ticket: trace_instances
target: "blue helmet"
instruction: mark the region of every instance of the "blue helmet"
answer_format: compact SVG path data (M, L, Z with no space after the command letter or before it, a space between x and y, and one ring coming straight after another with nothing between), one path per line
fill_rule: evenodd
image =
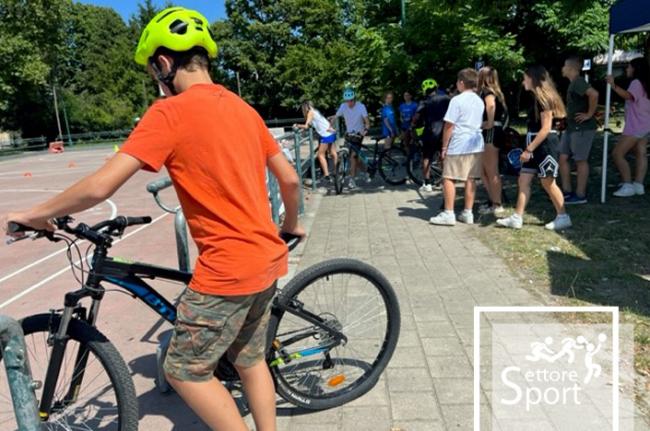
M346 101L350 101L355 99L356 97L355 91L351 88L345 88L343 94L343 100Z

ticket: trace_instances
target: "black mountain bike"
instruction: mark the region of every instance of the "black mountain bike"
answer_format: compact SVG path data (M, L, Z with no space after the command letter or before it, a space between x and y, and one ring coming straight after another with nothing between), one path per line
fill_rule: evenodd
M56 227L75 238L51 232L32 232L28 237L68 242L68 258L81 277L75 274L82 287L66 294L63 309L27 317L22 320L43 428L49 430L102 430L133 431L138 429L138 404L129 369L115 347L96 327L101 302L107 292L103 283L113 283L140 300L171 324L176 320L176 308L144 280L161 279L188 284L192 273L109 257L109 252L114 238L122 235L127 227L152 222L150 217L119 217L91 226L81 223L73 227L71 217L56 219ZM365 263L348 259L334 259L317 264L298 274L274 298L267 342L267 362L275 380L277 393L288 402L307 409L325 409L342 405L368 392L375 384L394 352L400 332L400 315L398 301L390 284L380 272ZM7 381L0 384L0 422L2 430L16 430ZM226 383L239 381L236 369L223 357L214 375ZM85 259L76 243L80 239L88 241L94 249L90 263L84 266ZM28 228L12 222L10 232L30 232ZM283 236L290 249L296 246L300 238ZM90 304L82 305L83 299L88 299ZM79 258L75 263L73 251Z
M407 168L410 179L420 187L424 182L423 171L423 151L421 137L414 136L412 143L407 151L408 155ZM433 185L439 185L442 181L442 164L440 160L440 152L436 151L430 164L430 178Z
M367 173L371 179L378 173L384 181L391 185L401 185L406 182L407 174L407 155L405 151L395 146L380 151L378 141L382 138L378 137L374 137L375 143L372 150L363 143L363 136L358 134L345 134L345 146L338 151L338 160L335 178L335 187L338 195L342 192L344 185L344 179L350 174L351 161L351 157L357 157L366 167Z

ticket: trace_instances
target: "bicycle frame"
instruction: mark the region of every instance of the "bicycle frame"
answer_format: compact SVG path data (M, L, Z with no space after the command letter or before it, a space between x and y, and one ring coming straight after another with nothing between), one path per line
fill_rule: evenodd
M80 345L75 362L74 375L64 399L53 406L54 393L63 361L68 338L67 333L70 322L73 318L77 318L94 327L105 291L100 283L104 281L115 285L124 289L143 302L156 313L172 324L176 321L177 309L143 279L161 279L189 284L192 273L147 264L128 261L124 259L106 257L106 248L97 248L93 257L93 266L85 284L81 289L66 294L63 312L59 326L51 337L52 351L45 378L39 410L40 420L47 421L53 409L64 408L75 401L82 382L89 354L88 347ZM295 315L312 325L305 333L292 337L289 344L305 339L321 331L328 333L332 344L289 354L282 344L274 341L270 347L276 350L281 356L268 365L271 366L287 363L295 359L327 352L332 348L348 341L345 335L329 326L322 318L304 309L303 304L294 299L284 303L276 296L273 301L271 313L275 315L280 315L285 312ZM236 373L228 362L222 358L225 379L237 379ZM79 301L89 296L92 300L89 312L79 305Z

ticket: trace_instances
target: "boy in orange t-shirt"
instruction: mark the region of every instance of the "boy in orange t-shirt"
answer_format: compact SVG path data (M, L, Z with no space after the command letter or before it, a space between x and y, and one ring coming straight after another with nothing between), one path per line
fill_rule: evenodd
M28 211L9 214L3 224L12 221L37 229L53 229L50 219L87 209L105 200L141 168L156 172L165 166L172 180L199 252L192 280L179 305L177 321L164 366L168 381L201 418L214 430L248 430L230 394L213 375L220 357L226 354L240 375L258 431L275 431L275 393L272 378L264 360L267 329L276 280L287 273L287 249L271 219L265 179L267 166L278 179L286 213L282 231L295 235L305 236L297 221L299 185L297 176L254 109L224 87L213 84L209 74L209 58L216 57L217 49L206 19L195 11L174 7L160 12L144 30L135 55L136 62L146 65L167 97L151 106L120 151L101 168L52 199Z

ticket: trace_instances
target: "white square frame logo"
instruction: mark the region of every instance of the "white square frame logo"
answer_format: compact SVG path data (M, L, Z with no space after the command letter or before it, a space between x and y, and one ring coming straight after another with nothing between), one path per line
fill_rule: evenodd
M569 313L607 313L612 315L613 360L612 377L612 431L619 431L619 373L620 369L619 332L619 307L600 306L570 307L552 306L548 307L542 306L475 306L474 311L474 346L473 351L474 367L474 431L481 431L481 419L480 415L481 409L480 374L480 319L481 313Z

